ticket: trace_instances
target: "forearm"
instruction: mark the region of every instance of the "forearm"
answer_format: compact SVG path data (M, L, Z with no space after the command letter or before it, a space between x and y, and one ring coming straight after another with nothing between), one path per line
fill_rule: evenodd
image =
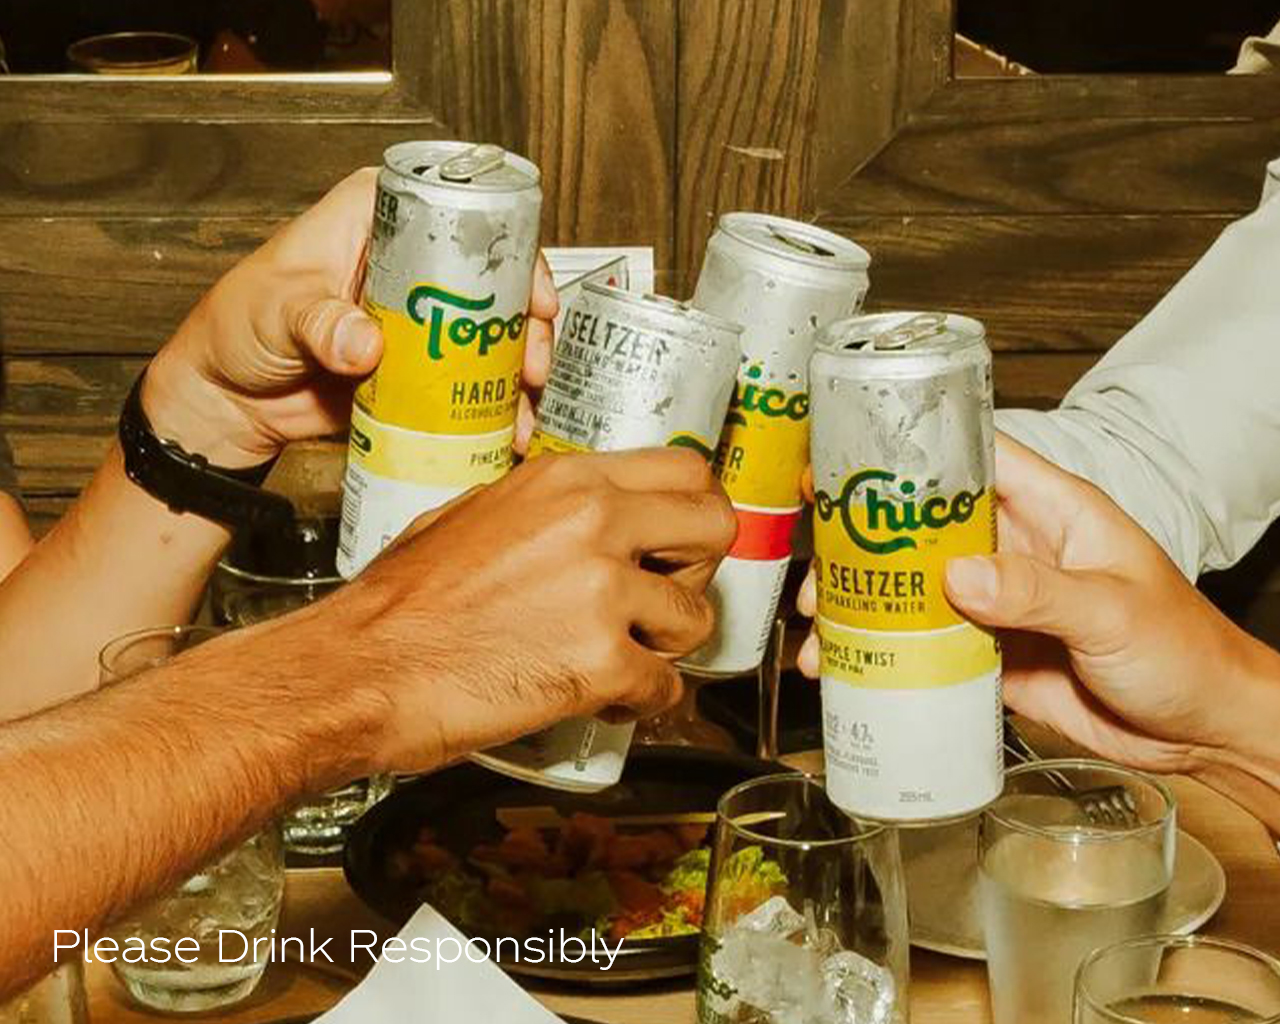
M16 499L0 491L0 580L4 579L29 553L34 543L26 517L21 505Z
M294 616L213 640L166 666L32 718L0 726L0 838L0 999L50 967L54 929L94 930L135 903L188 877L213 855L258 830L287 802L305 793L337 785L368 771L383 707L362 688L335 686L332 681L343 655L330 625L318 629ZM330 658L326 685L317 680L314 666Z
M203 586L229 536L224 528L195 516L174 514L127 479L118 446L113 445L104 463L74 506L0 587L0 665L11 667L0 674L0 721L22 715L94 688L97 676L96 654L107 641L129 630L188 621L199 603ZM13 670L21 665L21 679Z
M1209 742L1197 748L1194 755L1201 767L1193 773L1201 781L1228 796L1252 813L1274 833L1280 836L1280 654L1250 637L1245 637L1241 655L1229 669L1232 679L1222 688L1226 698L1218 710L1222 718Z

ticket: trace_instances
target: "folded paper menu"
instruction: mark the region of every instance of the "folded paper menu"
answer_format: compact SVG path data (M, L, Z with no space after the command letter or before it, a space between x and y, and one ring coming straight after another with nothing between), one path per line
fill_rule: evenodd
M441 1024L476 1021L501 1022L505 1024L562 1024L561 1018L547 1010L482 953L483 949L473 944L467 957L467 938L432 907L424 904L397 936L403 944L384 944L382 957L363 982L330 1011L318 1019L316 1024L411 1024L418 1022Z

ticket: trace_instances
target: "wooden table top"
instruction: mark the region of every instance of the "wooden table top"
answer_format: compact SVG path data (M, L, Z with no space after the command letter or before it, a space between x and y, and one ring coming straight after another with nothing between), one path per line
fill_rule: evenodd
M328 1009L371 965L346 963L352 928L371 928L389 937L396 929L362 905L346 885L339 868L290 871L279 935L335 935L328 948L338 963L331 968L289 963L271 965L254 996L234 1009L193 1018L239 1024L292 1024ZM1187 778L1171 779L1178 800L1181 826L1215 852L1226 871L1228 890L1223 907L1202 933L1233 938L1280 956L1280 857L1269 834L1252 816L1205 787ZM990 1021L984 965L913 949L911 964L911 1018L914 1024L985 1024ZM690 1024L695 1020L692 981L649 989L602 995L534 987L530 990L554 1011L610 1024ZM92 1024L146 1024L160 1018L133 1007L106 965L93 964L87 972Z

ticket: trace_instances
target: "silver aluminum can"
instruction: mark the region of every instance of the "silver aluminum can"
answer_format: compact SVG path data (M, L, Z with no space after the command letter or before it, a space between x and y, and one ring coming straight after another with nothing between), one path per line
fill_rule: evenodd
M529 458L547 452L607 451L676 445L694 448L710 459L726 413L740 357L740 326L664 297L638 294L589 282L568 309L539 407ZM624 768L635 724L611 724L592 718L577 717L473 757L476 761L495 770L545 787L591 793L617 783Z
M743 324L743 354L736 388L717 453L717 472L739 515L739 536L708 590L717 612L717 634L680 665L697 675L730 676L754 671L761 662L791 558L793 535L802 513L801 477L808 460L809 420L808 369L816 328L857 312L868 289L869 254L850 240L808 224L757 213L724 214L710 240L692 301L695 306Z
M643 295L588 281L566 314L538 411L529 455L550 451L606 451L673 445L691 446L711 458L724 421L740 358L740 325L662 296Z
M944 595L944 569L950 558L993 553L996 544L991 359L980 322L943 313L891 313L839 321L821 332L812 364L812 456L815 491L815 556L827 788L835 804L855 816L899 822L933 822L972 813L996 798L1003 785L1001 666L996 638L959 615Z
M528 161L493 145L430 141L398 144L387 149L379 179L362 304L383 330L384 350L380 365L355 393L337 566L344 578L354 576L419 514L444 503L473 486L494 481L510 468L528 306L538 248L541 195L538 169Z

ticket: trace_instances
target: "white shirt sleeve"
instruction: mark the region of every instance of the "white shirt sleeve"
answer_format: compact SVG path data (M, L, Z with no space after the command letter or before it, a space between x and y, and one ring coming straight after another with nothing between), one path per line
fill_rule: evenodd
M1280 70L1280 23L1278 23L1266 37L1248 37L1243 43L1239 53L1237 64L1227 73L1232 74L1258 74L1273 73Z
M1226 229L1209 251L1143 320L1126 335L1070 390L1057 411L1000 410L996 426L1069 470L1098 484L1158 541L1188 577L1235 563L1280 514L1280 202L1279 198Z

